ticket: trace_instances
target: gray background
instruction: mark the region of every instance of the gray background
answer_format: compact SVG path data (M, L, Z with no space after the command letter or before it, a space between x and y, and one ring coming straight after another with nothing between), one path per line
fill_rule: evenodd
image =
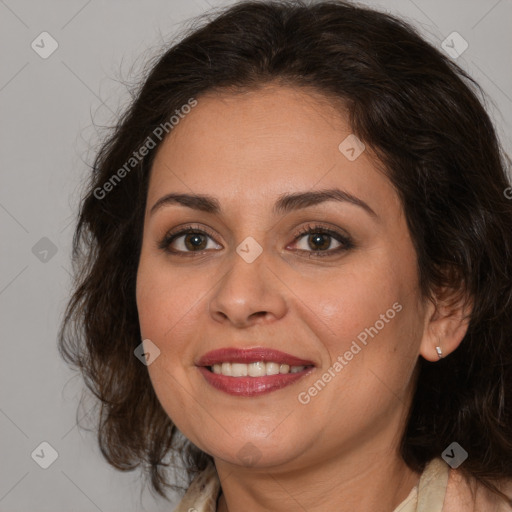
M146 59L154 54L160 44L176 36L184 21L214 6L235 3L180 0L121 1L77 0L0 0L1 67L0 72L0 222L2 231L0 289L2 343L0 401L1 455L0 478L0 512L173 510L173 504L153 498L147 490L141 494L142 482L139 472L121 473L109 467L99 452L94 435L76 428L76 413L82 382L59 358L56 348L56 335L70 288L70 247L77 202L97 145L106 127L130 98L125 83L134 83ZM509 54L512 47L512 0L396 0L363 2L401 15L417 26L436 47L453 31L460 33L470 46L457 60L481 84L488 97L490 111L507 152L511 154L512 92L512 68ZM40 468L30 455L45 440L58 451L58 457L48 469ZM58 42L58 48L47 60L40 57L30 45L45 30Z

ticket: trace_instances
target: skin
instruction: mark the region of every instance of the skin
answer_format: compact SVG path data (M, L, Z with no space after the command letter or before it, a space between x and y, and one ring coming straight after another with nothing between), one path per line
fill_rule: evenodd
M350 162L337 147L352 132L344 115L323 97L310 91L273 84L239 95L209 94L198 98L198 105L177 125L158 150L151 173L137 284L137 300L142 339L150 339L162 353L147 369L156 393L165 411L187 438L214 458L223 492L218 505L220 511L250 510L255 511L392 511L407 495L420 477L402 461L397 450L414 389L418 356L436 362L436 344L447 354L456 348L468 329L461 306L446 307L423 298L419 290L416 256L398 195L367 149L356 159ZM259 397L234 397L210 387L193 363L203 354L221 347L271 347L314 362L314 371L292 385ZM306 406L297 401L299 393L308 390L365 329L373 325L397 302L402 308ZM275 216L271 209L281 194L340 188L369 204L376 217L353 203L330 201ZM188 223L211 230L215 237L204 236L205 250L180 257L157 247L168 231ZM214 195L222 206L220 215L169 203L150 214L153 204L170 192ZM309 224L318 224L350 235L355 247L334 254L340 243L329 237L315 245L314 234L295 240L298 231ZM250 235L264 251L250 264L239 256L236 247ZM184 235L171 244L175 250L187 251ZM257 454L251 464L240 458L250 447ZM324 241L330 256L311 255Z

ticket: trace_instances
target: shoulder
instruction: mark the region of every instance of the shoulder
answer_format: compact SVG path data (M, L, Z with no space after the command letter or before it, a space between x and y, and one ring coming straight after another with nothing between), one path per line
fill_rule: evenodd
M507 504L505 501L482 484L473 478L468 479L458 470L450 469L449 474L444 503L443 512L458 512L462 511L467 512L512 512L512 506ZM512 499L512 480L508 480L500 484L496 483L497 487L506 495Z

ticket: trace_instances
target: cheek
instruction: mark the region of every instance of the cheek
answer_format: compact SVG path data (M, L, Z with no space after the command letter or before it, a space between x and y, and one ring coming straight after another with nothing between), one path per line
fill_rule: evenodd
M413 363L421 337L422 319L414 260L406 262L388 257L378 257L374 254L371 258L374 262L352 267L350 272L342 272L332 275L323 287L315 286L311 283L303 286L303 296L308 297L308 307L303 307L303 312L311 326L316 324L317 333L329 354L330 360L334 361L352 347L355 352L358 344L364 356L357 359L379 366L395 356L404 357Z
M175 272L170 273L166 266L154 259L146 258L142 254L137 276L136 298L142 339L150 339L160 349L160 354L148 368L149 375L156 394L164 409L178 427L190 431L187 411L190 406L189 391L184 393L184 387L189 388L187 383L189 368L183 366L183 361L191 357L189 353L191 343L189 339L194 327L193 321L194 307L199 307L201 293L192 286L188 277L185 281Z
M162 343L182 323L186 323L188 316L193 314L195 307L199 306L201 298L205 291L205 284L197 274L187 272L186 278L182 272L171 270L159 261L141 258L137 276L137 283L136 298L142 337L159 339Z
M392 280L388 279L379 272L366 268L364 272L354 272L331 277L327 286L320 288L312 286L307 290L308 302L315 314L324 326L329 329L332 334L340 335L344 339L355 336L363 329L372 325L398 300L399 288Z

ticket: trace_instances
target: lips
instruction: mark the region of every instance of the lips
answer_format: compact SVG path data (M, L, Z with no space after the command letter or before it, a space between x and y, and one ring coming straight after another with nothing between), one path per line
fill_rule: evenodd
M286 364L290 366L315 366L313 362L276 350L264 348L245 349L223 348L205 354L196 362L196 366L205 367L209 367L215 364L221 364L225 362L250 364L258 361L273 362L280 364Z
M229 348L223 348L205 354L197 361L196 366L208 384L218 390L231 395L243 397L252 397L281 389L294 383L314 370L315 364L311 361L299 358L290 354L275 350L263 348L258 348L246 350ZM212 371L214 365L220 365L224 363L230 363L246 365L257 362L274 363L284 366L295 367L297 371L293 373L283 373L261 376L229 376L216 373Z

